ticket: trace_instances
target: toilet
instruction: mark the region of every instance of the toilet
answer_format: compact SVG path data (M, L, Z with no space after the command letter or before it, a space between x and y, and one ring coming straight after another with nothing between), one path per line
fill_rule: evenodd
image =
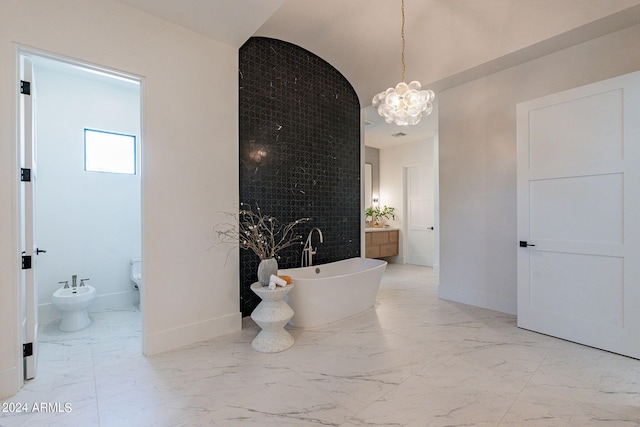
M94 287L89 285L74 287L62 287L55 291L51 298L51 302L54 308L62 312L62 319L59 326L59 330L66 332L71 332L83 329L90 325L91 321L88 315L87 309L96 297L96 291Z
M132 281L132 285L134 289L133 304L138 308L140 308L140 295L139 291L141 290L142 282L142 277L141 258L135 257L130 260L130 280Z
M134 284L134 289L141 290L142 280L141 258L137 257L130 260L130 277Z

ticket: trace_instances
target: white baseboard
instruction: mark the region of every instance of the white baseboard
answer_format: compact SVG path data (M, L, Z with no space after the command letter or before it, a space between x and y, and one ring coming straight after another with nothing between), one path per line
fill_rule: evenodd
M450 287L440 285L438 288L438 298L461 303L478 307L496 311L509 314L516 315L516 301L496 295L489 295L483 292L477 292L472 289L465 288L463 289L453 289Z
M0 399L4 399L17 393L21 386L20 376L22 372L16 367L12 367L12 368L0 371Z
M137 302L139 302L139 291L130 290L132 291L126 291L102 295L98 295L92 304L89 308L89 312L95 311L99 311L107 309L117 310L120 309L129 309Z
M143 336L143 353L148 356L164 352L196 343L209 340L219 336L239 331L241 330L242 320L242 314L236 313L168 330L153 333Z

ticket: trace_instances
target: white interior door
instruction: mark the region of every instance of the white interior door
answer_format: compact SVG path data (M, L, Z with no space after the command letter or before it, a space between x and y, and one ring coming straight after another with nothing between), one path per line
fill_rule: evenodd
M640 359L640 220L640 90L640 73L634 73L523 103L518 105L518 247L518 326L587 345Z
M428 166L406 167L407 197L407 236L405 248L406 254L406 263L433 267L434 263L434 184L433 169Z
M20 119L21 169L29 171L28 174L23 173L21 188L21 221L23 266L22 273L22 297L24 360L24 379L30 379L36 376L36 371L38 320L37 311L38 305L35 275L36 259L38 252L35 240L35 165L35 86L33 68L30 58L21 55L20 77L21 75Z

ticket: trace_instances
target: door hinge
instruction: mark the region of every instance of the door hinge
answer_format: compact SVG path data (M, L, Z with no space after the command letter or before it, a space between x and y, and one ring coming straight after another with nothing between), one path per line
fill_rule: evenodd
M31 269L32 267L32 257L27 255L23 255L22 258L22 269Z
M23 345L23 357L33 356L33 343L26 343L24 344Z
M20 93L23 94L27 95L31 95L30 82L21 80L20 85Z
M31 180L31 169L25 168L21 168L21 174L20 178L22 182L30 182Z

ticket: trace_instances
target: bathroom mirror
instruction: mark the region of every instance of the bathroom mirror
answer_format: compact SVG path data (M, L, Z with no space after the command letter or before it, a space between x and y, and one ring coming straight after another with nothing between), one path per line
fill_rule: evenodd
M365 185L364 189L365 197L365 209L372 206L372 163L365 163Z

